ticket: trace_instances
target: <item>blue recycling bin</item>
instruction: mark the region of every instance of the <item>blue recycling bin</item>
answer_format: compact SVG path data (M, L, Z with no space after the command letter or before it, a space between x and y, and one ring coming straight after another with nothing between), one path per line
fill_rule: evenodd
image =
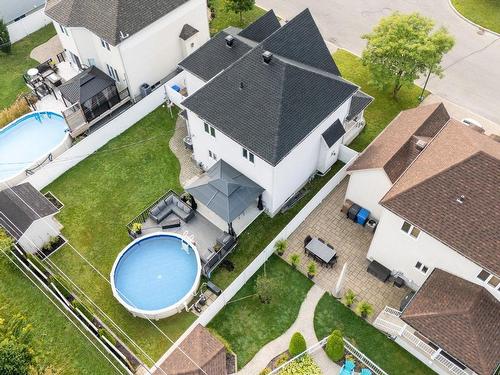
M361 208L358 213L356 217L356 222L364 226L368 220L370 213L367 209Z

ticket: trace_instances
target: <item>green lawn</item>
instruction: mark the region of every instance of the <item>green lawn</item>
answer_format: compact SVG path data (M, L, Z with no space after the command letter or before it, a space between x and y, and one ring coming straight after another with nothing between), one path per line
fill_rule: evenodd
M383 91L370 84L370 74L368 70L357 56L345 50L339 49L333 56L344 78L360 86L362 91L375 98L365 111L365 117L367 124L361 134L348 146L358 151L363 151L371 142L388 124L400 111L418 106L419 104L418 98L422 89L415 85L408 87L403 87L398 95L398 100L393 100L391 91Z
M257 19L261 16L265 14L264 10L256 6L250 11L243 13L243 22L240 22L240 18L239 14L225 10L225 0L211 0L210 3L212 3L215 10L215 17L210 23L210 30L211 36L222 30L230 26L238 27L243 28Z
M51 23L43 28L17 42L12 45L12 52L9 56L0 51L0 110L1 110L11 105L20 93L29 91L22 77L29 68L37 66L38 62L30 58L30 54L33 48L47 41L57 33Z
M453 6L464 16L473 22L495 32L500 33L500 1L496 0L452 0Z
M231 348L237 355L239 368L241 368L252 359L255 354L267 343L280 336L291 326L296 319L301 305L308 291L313 285L312 281L291 267L279 257L273 255L261 269L242 287L229 304L210 322L209 327L214 330L228 342ZM255 283L256 277L264 272L264 267L267 274L279 288L271 304L262 304L255 295ZM237 300L247 296L252 297L237 301Z
M54 193L65 205L58 218L64 226L63 233L69 240L101 273L107 277L118 253L130 242L125 225L147 205L170 189L181 190L178 177L180 168L178 160L167 145L173 132L175 121L165 108L160 107L121 135L111 141L96 153L86 159L60 177L45 189ZM112 296L110 285L86 264L70 247L66 246L51 256L52 260L76 281L75 282L135 340L155 359L159 358L171 344L146 320L132 317ZM194 314L182 313L156 323L162 330L175 341L195 319Z
M335 329L340 329L346 338L380 367L389 374L401 374L403 368L405 374L414 375L434 374L434 372L396 343L388 338L375 328L359 317L329 294L325 293L316 307L314 323L315 331L318 338L322 338L327 336Z
M38 344L37 348L47 354L47 361L66 375L97 374L101 375L116 374L116 371L107 361L56 308L39 290L32 285L30 281L1 254L0 259L0 316L5 318L21 312L33 327L33 336Z

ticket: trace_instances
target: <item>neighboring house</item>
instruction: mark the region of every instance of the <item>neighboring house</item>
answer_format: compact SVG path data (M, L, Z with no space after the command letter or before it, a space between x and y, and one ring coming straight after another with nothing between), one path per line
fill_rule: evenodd
M263 189L262 204L272 216L317 173L326 173L337 160L341 144L346 144L359 133L364 125L363 111L373 99L359 91L359 86L343 79L309 11L305 10L282 27L272 10L243 30L230 27L219 33L180 63L187 96L179 105L187 110L188 132L193 149L193 158L199 166L208 171L221 159Z
M45 4L45 0L15 0L17 1L9 0L0 0L0 19L3 19L5 23L15 22L23 18L28 14L33 11L41 7Z
M147 0L131 1L127 0L48 0L44 11L53 21L68 59L80 69L90 66L96 66L115 80L120 91L127 87L134 98L141 94L140 87L143 83L154 86L176 69L178 62L209 39L209 35L206 0L171 0L167 1Z
M359 157L349 169L350 177L346 198L370 210L379 221L367 258L381 263L395 275L401 276L411 288L419 289L436 267L484 287L498 299L500 298L500 199L500 144L489 137L451 118L442 104L434 104L402 112Z
M24 250L33 253L40 249L53 237L58 236L62 227L60 223L54 217L58 212L57 208L29 183L25 183L0 191L0 226L4 228L16 241Z
M173 375L224 375L235 372L235 368L231 369L232 371L228 372L227 352L223 344L206 329L202 325L198 324L186 337L174 351L160 364L159 368L153 374L158 375L166 374Z

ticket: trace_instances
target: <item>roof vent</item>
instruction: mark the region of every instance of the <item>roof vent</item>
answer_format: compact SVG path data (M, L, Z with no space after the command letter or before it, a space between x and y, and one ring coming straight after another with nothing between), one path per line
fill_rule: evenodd
M234 43L234 37L231 35L227 35L225 38L226 44L228 47L232 47Z
M271 61L273 57L273 54L269 51L264 51L262 55L264 63L269 64Z
M457 202L461 204L463 204L465 200L465 196L463 195L462 195L456 199Z
M244 89L244 83L242 82L240 82L240 90Z
M416 148L416 149L421 151L422 150L427 146L427 141L420 139L416 142L415 146Z

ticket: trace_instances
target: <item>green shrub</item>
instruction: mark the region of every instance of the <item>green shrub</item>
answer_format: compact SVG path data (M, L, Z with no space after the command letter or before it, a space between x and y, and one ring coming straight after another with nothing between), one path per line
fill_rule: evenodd
M334 330L328 338L325 348L325 352L330 359L335 362L339 362L343 358L345 353L344 348L344 343L342 333L338 330Z
M300 358L292 362L286 366L281 370L280 369L279 375L322 375L322 372L318 365L315 363L311 356L305 355Z
M311 261L308 265L307 271L308 275L308 276L312 277L316 275L317 271L317 267L315 262L313 261Z
M104 328L100 328L98 331L98 333L101 338L103 337L107 339L112 345L116 345L116 340L114 336L108 331Z
M288 354L286 353L284 353L280 355L276 362L276 367L278 367L282 365L287 362L290 358Z
M260 371L259 375L267 375L271 373L271 369L270 369L266 367L267 368L265 368L261 371Z
M350 289L345 293L345 294L343 299L344 303L347 307L351 307L357 300L357 294Z
M264 274L260 274L257 278L255 284L255 289L261 303L270 304L275 293L277 288L276 282L272 279Z
M372 314L374 310L372 305L365 301L361 301L357 306L356 309L357 314L363 318L365 318L365 319Z
M286 239L281 239L275 242L274 248L277 255L282 256L286 250L288 244Z
M306 342L303 336L300 332L295 332L292 337L289 344L289 353L291 357L294 357L305 351L307 349Z
M134 222L132 225L132 231L135 233L140 234L142 230L142 224L140 223Z
M300 255L296 253L294 253L290 255L290 262L292 267L295 268L299 265L300 261Z

